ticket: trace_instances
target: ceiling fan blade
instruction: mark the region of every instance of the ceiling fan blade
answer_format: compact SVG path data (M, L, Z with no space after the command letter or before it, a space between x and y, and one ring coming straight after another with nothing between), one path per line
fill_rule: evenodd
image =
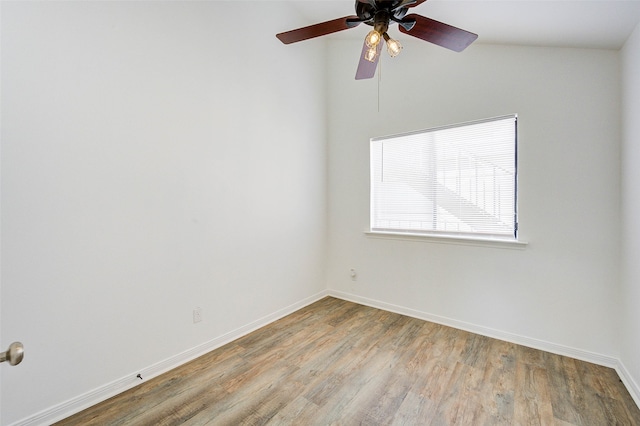
M285 44L288 44L305 40L356 27L360 22L358 16L352 15L316 24L277 34L276 37Z
M401 25L399 27L400 32L407 34L457 52L461 52L474 41L477 39L478 35L449 25L417 14L408 14L401 20L407 22L415 20L415 24L410 31Z
M365 59L365 54L368 49L368 47L365 42L361 53L355 78L357 80L364 79L368 79L374 77L379 59L380 58L381 48L383 43L381 41L377 46L377 53L374 62L371 62Z

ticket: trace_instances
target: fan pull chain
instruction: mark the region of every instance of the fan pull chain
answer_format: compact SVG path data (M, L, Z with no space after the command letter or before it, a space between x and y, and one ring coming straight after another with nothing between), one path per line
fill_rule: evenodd
M380 111L380 86L382 70L382 58L380 58L378 65L378 72L377 91L377 104L378 114Z

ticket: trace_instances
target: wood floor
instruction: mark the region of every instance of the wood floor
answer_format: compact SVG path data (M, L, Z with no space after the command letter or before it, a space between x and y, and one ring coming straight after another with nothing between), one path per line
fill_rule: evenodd
M328 297L176 369L65 420L59 425L433 425L640 425L640 411L612 369L528 348L408 317Z

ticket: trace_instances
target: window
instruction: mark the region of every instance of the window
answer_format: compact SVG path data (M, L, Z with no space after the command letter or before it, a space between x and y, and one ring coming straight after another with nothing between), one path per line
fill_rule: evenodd
M371 232L405 233L516 241L517 234L517 114L397 135L371 139L370 146L371 176Z

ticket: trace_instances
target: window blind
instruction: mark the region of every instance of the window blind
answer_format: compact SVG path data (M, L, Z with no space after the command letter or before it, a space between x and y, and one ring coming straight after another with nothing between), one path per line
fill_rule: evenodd
M515 240L517 231L517 114L392 136L370 139L371 181L371 231L456 235Z

